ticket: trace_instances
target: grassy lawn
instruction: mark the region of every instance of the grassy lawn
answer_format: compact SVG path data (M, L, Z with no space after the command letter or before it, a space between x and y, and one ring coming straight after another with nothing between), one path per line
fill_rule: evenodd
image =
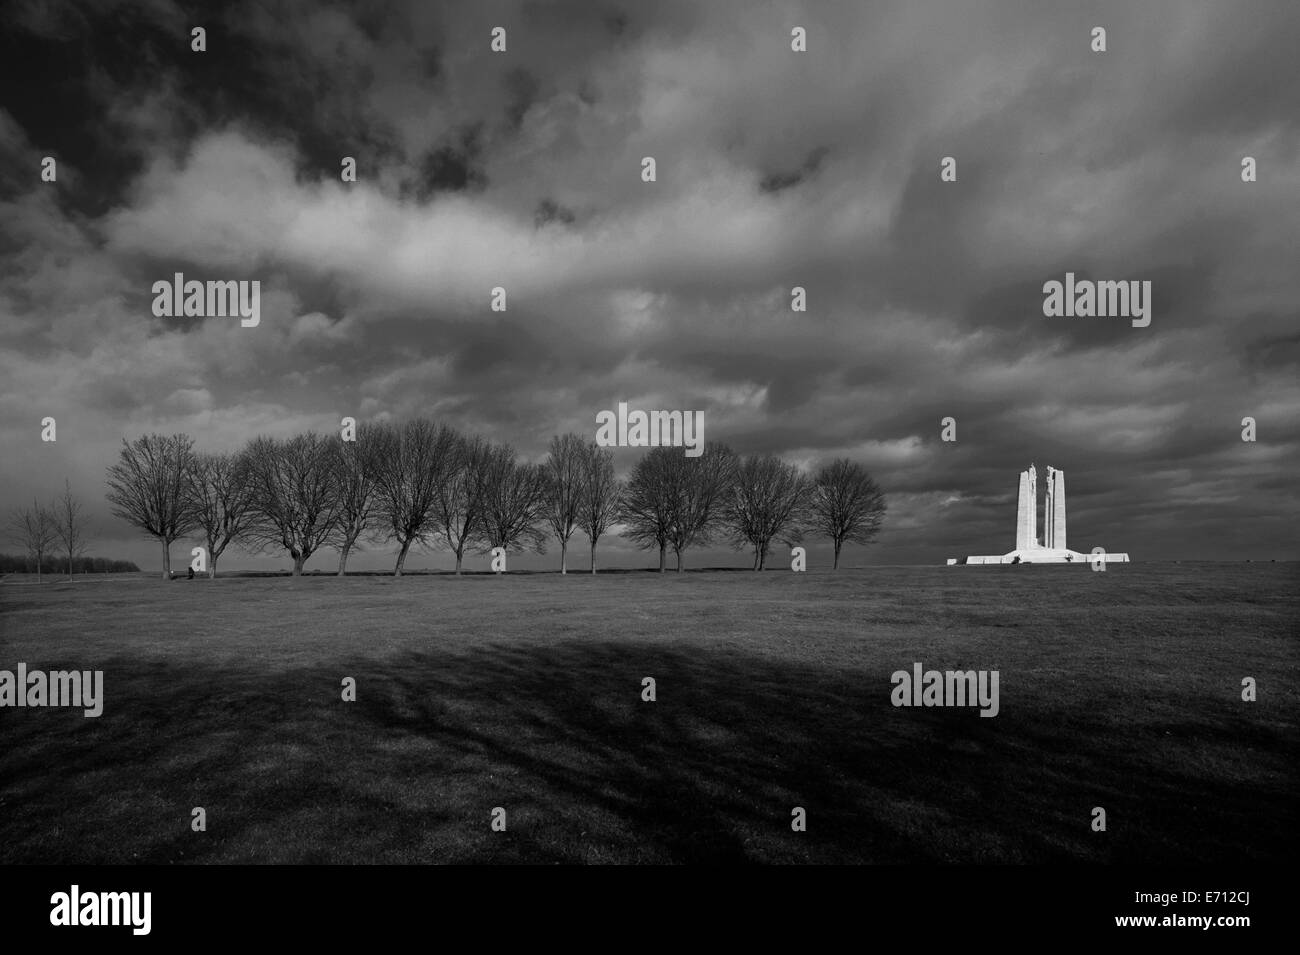
M167 583L144 577L35 583L0 581L0 669L103 669L104 716L87 720L78 709L0 709L0 862L1213 862L1290 861L1297 852L1300 564L1133 564L1094 574L1087 567L887 568L816 574L725 572L475 576L237 577ZM932 669L999 669L1001 714L990 720L973 709L892 707L890 674L917 661ZM1242 677L1258 680L1258 703L1240 701ZM1107 809L1108 832L1091 832L1091 807ZM807 809L807 832L790 831L791 807ZM491 809L507 809L508 831L490 831ZM358 702L340 700L343 677L357 679ZM206 808L207 832L190 831L193 806ZM642 677L655 677L658 701L641 702Z

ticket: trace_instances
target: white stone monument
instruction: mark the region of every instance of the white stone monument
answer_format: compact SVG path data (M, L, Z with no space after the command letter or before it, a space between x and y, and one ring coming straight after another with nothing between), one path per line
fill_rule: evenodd
M950 558L948 564L1089 563L1114 563L1129 562L1128 554L1108 552L1097 555L1070 550L1067 546L1064 471L1051 467L1046 468L1046 484L1041 539L1038 534L1037 469L1031 464L1019 477L1015 550L1003 555L971 556L962 560Z

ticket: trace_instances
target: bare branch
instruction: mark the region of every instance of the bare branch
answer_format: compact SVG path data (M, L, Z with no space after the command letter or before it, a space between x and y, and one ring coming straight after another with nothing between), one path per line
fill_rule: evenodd
M838 459L821 467L815 479L808 519L809 530L830 538L834 547L834 568L837 568L843 542L866 544L873 542L881 530L886 509L884 494L863 466L846 459Z

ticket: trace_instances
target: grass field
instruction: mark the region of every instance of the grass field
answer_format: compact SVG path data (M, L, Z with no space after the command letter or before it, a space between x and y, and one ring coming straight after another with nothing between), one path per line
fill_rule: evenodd
M1300 564L1130 564L1096 573L1079 566L877 568L833 574L737 573L376 577L243 577L165 583L146 577L35 583L0 581L0 669L103 669L104 716L88 720L79 709L0 709L0 862L145 862L1290 862L1297 852ZM930 669L998 669L1000 715L981 719L976 709L892 707L890 674L920 661ZM206 808L207 832L190 831L191 807ZM791 807L807 809L807 832L791 832ZM1090 831L1092 807L1107 809L1107 832ZM1241 679L1258 680L1258 702L1241 701ZM657 680L657 702L641 702L642 677ZM343 677L357 679L358 701L341 701ZM490 831L495 806L507 809L507 831Z

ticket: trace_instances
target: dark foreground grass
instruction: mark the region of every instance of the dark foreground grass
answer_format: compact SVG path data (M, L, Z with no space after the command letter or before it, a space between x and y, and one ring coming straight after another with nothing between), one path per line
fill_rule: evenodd
M167 584L144 578L0 586L0 668L104 669L105 715L89 720L78 710L0 708L0 862L1289 862L1297 853L1298 565L1128 565L1095 573L1085 567L883 568L837 574L733 573L356 578L235 578ZM936 669L999 669L1001 713L891 707L889 674L916 661ZM791 807L807 808L807 833L790 831ZM1259 702L1240 701L1242 677L1258 680ZM357 678L358 702L341 702L342 677ZM193 806L207 809L207 833L190 831ZM658 702L641 702L642 677L656 678ZM1108 831L1090 831L1092 807L1106 808ZM507 832L489 830L495 806L508 810Z

